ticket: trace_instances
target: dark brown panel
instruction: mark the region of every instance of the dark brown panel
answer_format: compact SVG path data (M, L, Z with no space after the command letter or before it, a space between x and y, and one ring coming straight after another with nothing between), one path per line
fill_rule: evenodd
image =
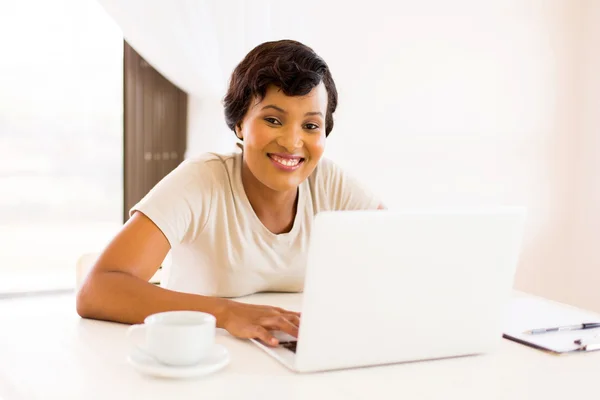
M125 42L124 53L124 222L128 219L129 209L134 205L157 183L183 161L186 148L187 120L187 94L171 83L142 58L134 49Z

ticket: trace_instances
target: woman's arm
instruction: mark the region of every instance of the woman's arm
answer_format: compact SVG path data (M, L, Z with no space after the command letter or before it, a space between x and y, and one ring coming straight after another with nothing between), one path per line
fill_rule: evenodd
M195 310L213 314L217 320L217 326L226 329L235 336L246 338L257 338L271 344L277 344L267 329L280 330L292 335L297 336L300 314L273 307L246 305L226 299L177 292L158 287L148 282L157 270L170 249L169 242L159 228L141 212L136 212L99 257L77 294L77 312L81 317L127 323L140 323L149 315L160 312L175 310Z

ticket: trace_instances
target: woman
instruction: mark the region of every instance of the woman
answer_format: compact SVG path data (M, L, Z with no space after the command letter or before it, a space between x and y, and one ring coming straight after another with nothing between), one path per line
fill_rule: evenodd
M256 338L274 346L279 344L270 331L280 330L297 337L301 314L274 307L242 304L228 298L264 291L302 292L308 241L313 217L321 210L347 210L383 208L377 200L332 162L322 158L327 137L333 128L333 114L337 105L337 91L327 64L309 48L295 41L285 40L265 43L253 49L234 70L224 102L226 122L243 144L242 151L226 155L208 154L183 162L151 190L130 212L131 217L97 260L77 296L77 311L82 317L137 324L150 314L171 310L199 310L215 315L219 327L240 338ZM160 287L148 283L170 250L173 262Z

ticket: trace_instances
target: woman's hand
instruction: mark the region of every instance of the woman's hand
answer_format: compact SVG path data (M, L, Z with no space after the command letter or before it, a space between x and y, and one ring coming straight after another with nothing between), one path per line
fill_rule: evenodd
M258 339L270 346L278 346L278 340L268 330L279 330L297 338L300 321L300 313L290 311L275 307L240 303L229 299L220 317L217 321L217 326L225 329L235 337L251 339Z

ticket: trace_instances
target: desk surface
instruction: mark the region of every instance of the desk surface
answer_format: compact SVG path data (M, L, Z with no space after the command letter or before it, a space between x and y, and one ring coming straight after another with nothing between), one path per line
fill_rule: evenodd
M221 331L217 337L217 342L227 346L231 354L231 363L223 370L212 375L192 380L162 380L141 375L126 362L128 347L124 334L127 325L82 319L75 313L74 297L70 295L49 296L0 300L0 398L4 400L23 399L163 399L167 398L186 399L351 399L557 399L587 397L598 392L597 383L600 372L600 352L587 354L552 355L504 339L495 354L301 375L289 371L250 342L236 339ZM277 305L296 310L300 295L262 294L246 298L247 302Z

